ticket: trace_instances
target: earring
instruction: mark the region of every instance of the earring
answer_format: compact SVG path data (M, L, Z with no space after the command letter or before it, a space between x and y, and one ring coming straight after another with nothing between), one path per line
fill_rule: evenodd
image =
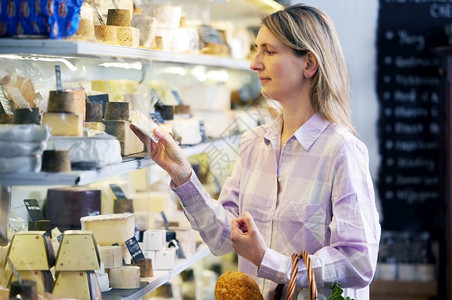
M305 75L306 78L309 78L310 75L307 73Z

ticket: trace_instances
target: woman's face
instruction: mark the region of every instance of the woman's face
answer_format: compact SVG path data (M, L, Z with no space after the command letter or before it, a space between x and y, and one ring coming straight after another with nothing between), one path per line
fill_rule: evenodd
M289 100L295 97L299 97L308 86L303 73L306 63L306 56L299 57L294 54L291 48L285 45L274 36L266 26L262 26L257 36L255 45L256 51L255 56L251 62L250 69L257 71L262 87L262 93L265 97L284 102L285 99Z

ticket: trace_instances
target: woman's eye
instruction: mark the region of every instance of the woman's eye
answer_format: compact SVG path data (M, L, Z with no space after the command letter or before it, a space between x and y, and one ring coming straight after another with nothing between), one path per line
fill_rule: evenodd
M265 51L265 52L270 55L273 55L275 52L268 50Z

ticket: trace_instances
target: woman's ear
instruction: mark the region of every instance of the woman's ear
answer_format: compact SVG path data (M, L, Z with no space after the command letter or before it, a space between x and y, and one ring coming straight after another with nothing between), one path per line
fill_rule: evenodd
M304 76L307 78L311 78L314 76L318 69L319 63L318 65L318 61L315 55L310 51L306 54L305 59L306 57L306 63L304 71Z

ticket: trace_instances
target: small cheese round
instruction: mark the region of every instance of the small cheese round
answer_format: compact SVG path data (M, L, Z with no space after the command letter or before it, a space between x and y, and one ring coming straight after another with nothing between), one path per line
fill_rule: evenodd
M130 11L129 9L108 9L107 18L107 25L120 26L131 26L131 22Z
M41 171L46 172L71 172L71 165L69 151L61 150L44 150L42 158L42 166Z
M54 90L49 92L49 98L47 112L52 112L71 113L75 113L75 108L74 93L67 91L56 91Z
M128 120L129 118L129 103L127 102L108 102L106 106L105 116L105 120Z
M214 294L216 300L262 300L264 299L262 295L256 282L248 275L242 272L236 271L231 271L223 274L219 277L216 283L215 288Z

